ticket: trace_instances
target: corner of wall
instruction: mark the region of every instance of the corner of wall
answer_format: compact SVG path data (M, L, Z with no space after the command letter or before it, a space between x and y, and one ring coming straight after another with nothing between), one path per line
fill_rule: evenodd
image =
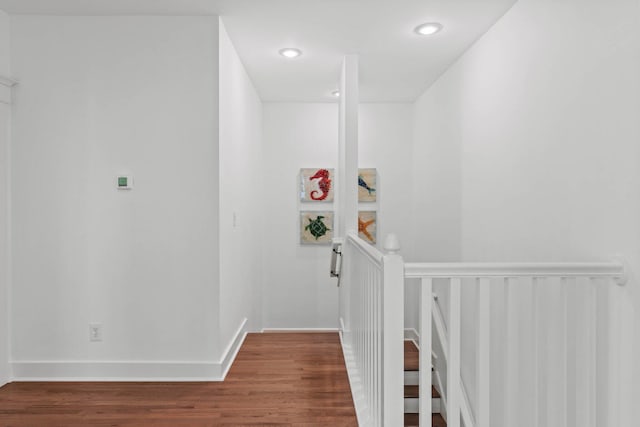
M11 276L11 234L10 205L11 201L10 176L10 127L12 91L13 83L10 78L10 17L0 10L0 146L0 317L0 367L0 387L11 380L10 357L10 298Z
M262 192L258 185L261 181L262 155L262 103L256 89L241 60L225 27L223 18L218 19L219 72L219 182L220 196L219 215L220 249L220 330L222 347L238 338L234 333L241 322L245 330L260 330L261 325L258 307L262 304L262 231L260 212Z

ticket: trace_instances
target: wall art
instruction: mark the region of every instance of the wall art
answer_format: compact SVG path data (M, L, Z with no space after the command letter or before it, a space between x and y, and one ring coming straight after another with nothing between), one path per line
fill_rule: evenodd
M334 170L329 168L307 168L300 170L300 198L302 202L332 202L334 199Z
M367 169L359 169L358 174L358 202L377 202L377 174L376 169L372 168Z
M330 211L302 211L300 214L300 242L303 244L311 244L315 245L330 244L332 243L334 223L334 213Z
M368 242L374 244L376 243L377 231L377 215L376 211L358 211L358 233L359 237Z

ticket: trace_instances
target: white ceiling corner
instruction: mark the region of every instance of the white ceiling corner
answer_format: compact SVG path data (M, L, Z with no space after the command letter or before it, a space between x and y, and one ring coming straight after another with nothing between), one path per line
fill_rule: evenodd
M0 9L10 14L89 15L220 15L237 50L262 99L268 101L335 102L330 92L337 87L342 58L346 54L358 54L360 58L361 88L360 93L362 102L412 102L431 84L474 42L481 37L517 0L227 0L0 0ZM412 30L419 24L433 21L443 23L443 32L431 37L418 37ZM294 60L287 60L277 54L282 47L295 47L303 50L303 56Z

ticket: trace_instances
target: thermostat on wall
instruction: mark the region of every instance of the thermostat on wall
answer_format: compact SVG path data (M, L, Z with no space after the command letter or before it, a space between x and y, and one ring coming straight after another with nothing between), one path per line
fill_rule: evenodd
M131 176L118 176L117 179L117 188L120 190L129 190L133 188L133 180Z

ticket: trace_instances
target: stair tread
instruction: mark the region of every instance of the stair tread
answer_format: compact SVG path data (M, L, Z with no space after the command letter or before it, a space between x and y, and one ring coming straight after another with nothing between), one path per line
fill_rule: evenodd
M413 341L406 340L404 343L404 371L419 371L419 351Z
M419 414L404 414L404 423L405 427L419 427ZM446 423L440 414L432 414L432 427L446 427Z
M404 397L407 398L419 398L419 386L417 385L405 385L404 388ZM439 393L436 389L436 388L432 386L432 398L439 398L441 397Z

